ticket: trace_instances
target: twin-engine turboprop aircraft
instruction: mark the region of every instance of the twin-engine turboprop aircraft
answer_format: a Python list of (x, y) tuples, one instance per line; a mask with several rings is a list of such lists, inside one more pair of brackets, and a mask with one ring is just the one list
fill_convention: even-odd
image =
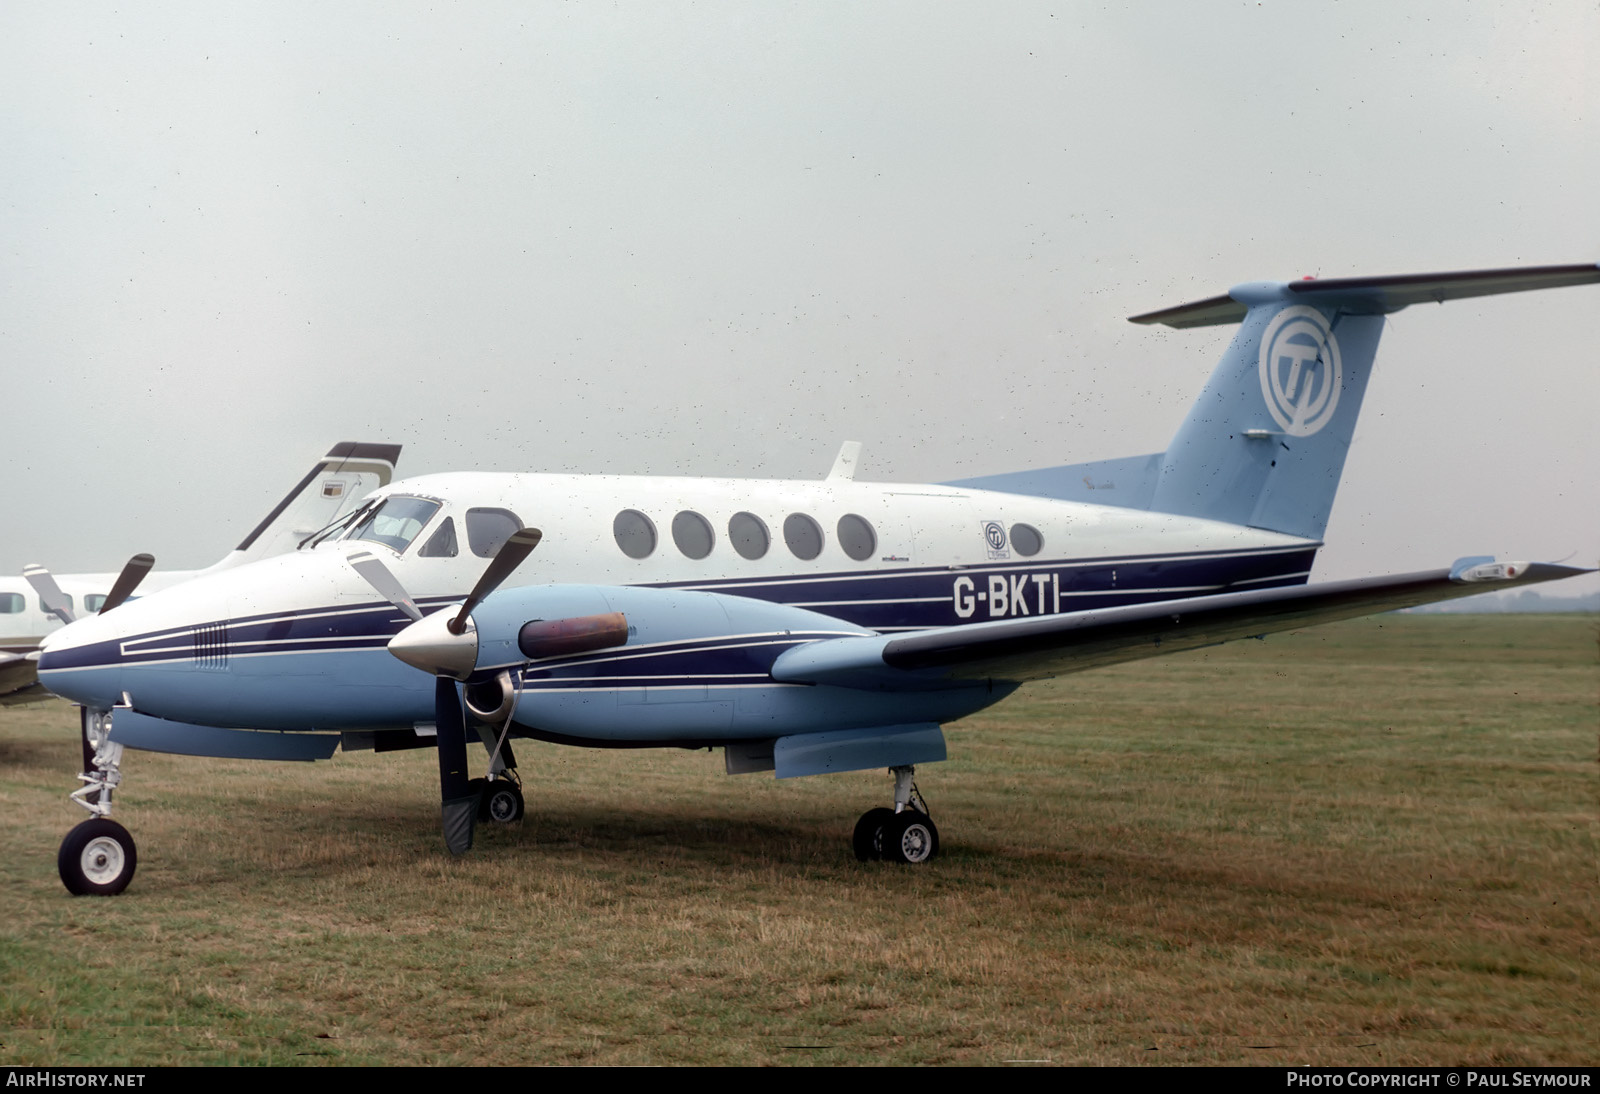
[(19, 577), (0, 577), (0, 705), (18, 704), (50, 698), (37, 682), (33, 655), (47, 634), (83, 614), (103, 612), (118, 605), (138, 587), (146, 594), (192, 579), (294, 549), (300, 541), (350, 509), (369, 492), (390, 483), (401, 446), (345, 442), (335, 445), (234, 549), (206, 570), (149, 572), (155, 559), (143, 554), (122, 573), (54, 574), (41, 565), (29, 565)]
[[(440, 474), (395, 483), (288, 555), (208, 576), (73, 624), (51, 636), (38, 665), (45, 686), (82, 704), (87, 767), (75, 798), (94, 814), (63, 841), (58, 865), (73, 893), (120, 892), (136, 866), (132, 837), (108, 817), (124, 747), (199, 755), (310, 760), (345, 750), (437, 746), (446, 844), (454, 854), (470, 848), (474, 820), (522, 815), (512, 738), (608, 747), (722, 747), (728, 773), (773, 770), (779, 778), (884, 767), (894, 776), (893, 806), (867, 810), (854, 830), (856, 855), (919, 863), (936, 855), (940, 836), (913, 781), (914, 766), (946, 758), (942, 724), (996, 703), (1027, 680), (1582, 572), (1562, 566), (1470, 558), (1438, 571), (1308, 586), (1386, 314), (1418, 302), (1600, 282), (1600, 267), (1589, 265), (1431, 275), (1249, 284), (1208, 300), (1134, 318), (1178, 327), (1239, 322), (1239, 332), (1166, 453), (935, 486), (855, 482), (856, 446), (848, 444), (825, 481), (767, 481), (527, 474)], [(468, 731), (489, 751), (483, 778), (468, 778)]]

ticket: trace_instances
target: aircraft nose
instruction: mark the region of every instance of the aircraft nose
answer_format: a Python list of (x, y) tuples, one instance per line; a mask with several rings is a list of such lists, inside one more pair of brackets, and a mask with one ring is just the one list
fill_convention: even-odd
[(47, 636), (42, 643), (37, 663), (38, 680), (46, 689), (63, 698), (91, 707), (109, 707), (119, 699), (121, 690), (121, 644), (116, 634), (98, 617), (91, 616), (68, 625)]

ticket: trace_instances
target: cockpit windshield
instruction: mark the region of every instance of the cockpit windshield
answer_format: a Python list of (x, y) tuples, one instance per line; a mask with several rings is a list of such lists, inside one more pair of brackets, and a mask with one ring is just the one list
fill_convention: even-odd
[(345, 538), (349, 540), (368, 540), (381, 543), (403, 553), (441, 506), (439, 502), (414, 497), (390, 496), (376, 509), (368, 514)]
[(377, 502), (368, 500), (351, 512), (339, 515), (333, 521), (301, 540), (297, 545), (297, 550), (314, 547), (326, 540), (337, 538), (353, 524), (369, 512)]

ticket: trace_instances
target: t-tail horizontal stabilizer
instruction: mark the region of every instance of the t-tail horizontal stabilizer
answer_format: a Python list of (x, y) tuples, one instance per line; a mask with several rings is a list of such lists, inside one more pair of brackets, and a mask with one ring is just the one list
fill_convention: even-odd
[(1135, 317), (1133, 321), (1183, 327), (1239, 322), (1239, 329), (1207, 384), (1165, 452), (1148, 506), (1151, 511), (1217, 520), (1320, 541), (1327, 524), (1387, 314), (1413, 304), (1600, 282), (1600, 266), (1588, 265), (1450, 273), (1253, 283), (1235, 287), (1227, 295)]
[(1248, 283), (1221, 295), (1131, 317), (1131, 322), (1185, 328), (1238, 323), (1241, 327), (1165, 453), (972, 478), (947, 484), (1211, 519), (1321, 540), (1328, 520), (1383, 325), (1383, 316), (1411, 305), (1600, 282), (1600, 265), (1585, 264), (1408, 275)]
[(1446, 570), (1265, 590), (1247, 591), (1057, 615), (931, 629), (902, 636), (846, 637), (797, 646), (778, 657), (771, 672), (778, 681), (888, 690), (939, 686), (944, 682), (987, 678), (1008, 681), (1034, 680), (1350, 618), (1594, 572), (1562, 565), (1469, 558)]
[(1336, 279), (1309, 278), (1285, 283), (1253, 283), (1236, 287), (1227, 294), (1130, 317), (1129, 322), (1184, 328), (1238, 323), (1245, 318), (1249, 306), (1261, 298), (1263, 289), (1285, 302), (1297, 302), (1341, 309), (1351, 314), (1387, 314), (1415, 304), (1572, 286), (1600, 282), (1600, 264), (1570, 265)]

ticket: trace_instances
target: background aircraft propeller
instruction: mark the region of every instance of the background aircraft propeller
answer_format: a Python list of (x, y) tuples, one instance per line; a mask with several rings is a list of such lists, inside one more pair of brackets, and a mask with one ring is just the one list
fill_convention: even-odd
[(48, 569), (38, 564), (32, 564), (24, 567), (23, 576), (39, 597), (42, 608), (48, 613), (53, 614), (63, 623), (72, 623), (75, 617), (68, 601)]
[[(24, 567), (23, 576), (39, 597), (42, 609), (55, 616), (63, 623), (72, 623), (76, 618), (67, 596), (62, 591), (49, 570), (37, 563)], [(147, 553), (140, 553), (131, 558), (120, 573), (97, 613), (103, 614), (120, 605), (128, 599), (153, 567), (155, 558)]]

